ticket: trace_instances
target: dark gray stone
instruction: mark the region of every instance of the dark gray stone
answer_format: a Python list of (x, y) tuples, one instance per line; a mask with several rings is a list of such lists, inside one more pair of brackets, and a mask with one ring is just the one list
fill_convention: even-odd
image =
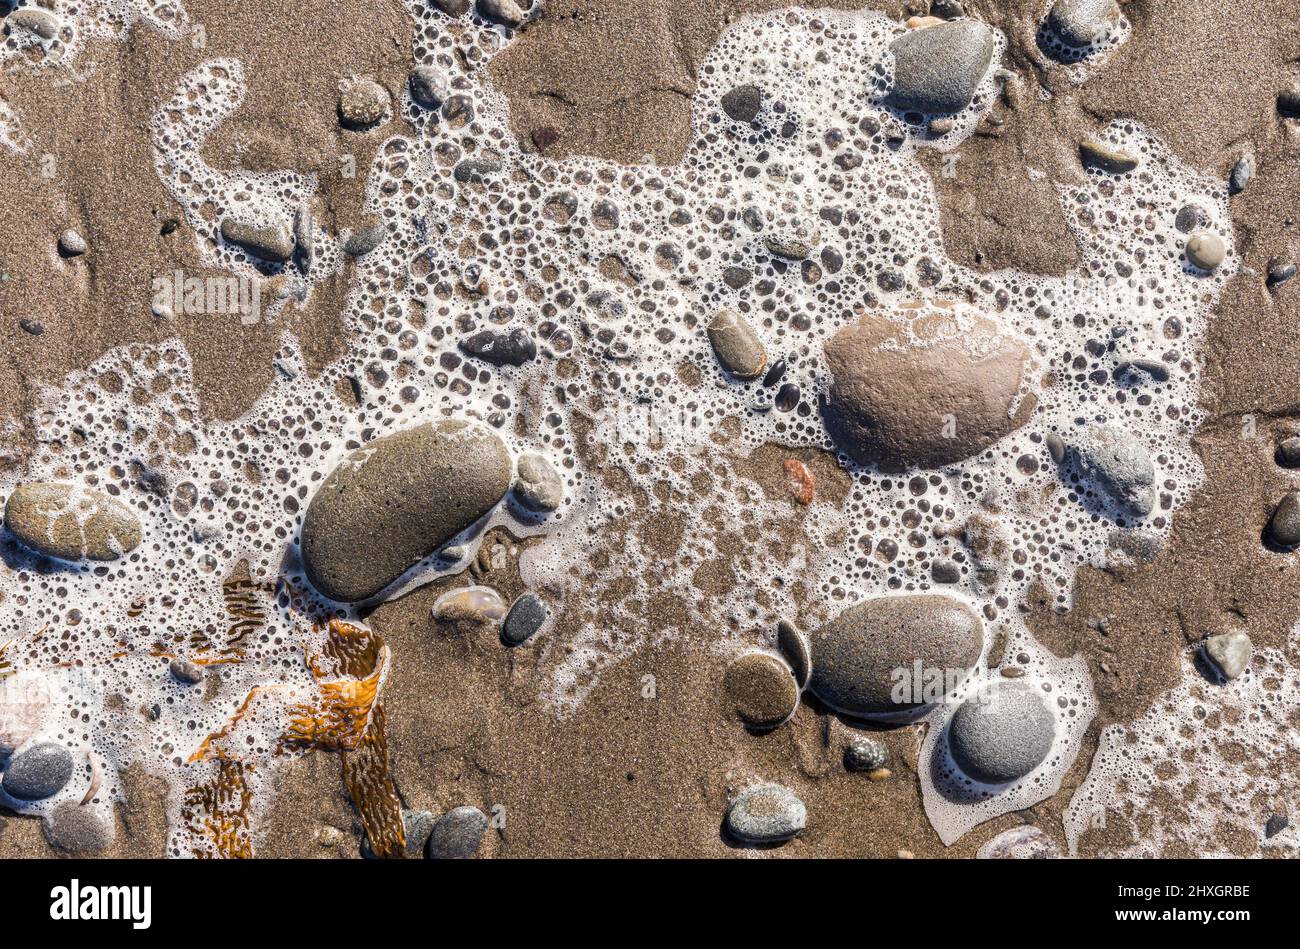
[(533, 592), (524, 592), (511, 606), (502, 624), (502, 639), (507, 645), (516, 646), (522, 644), (536, 634), (548, 617), (548, 611), (543, 601)]
[(359, 257), (369, 253), (379, 246), (386, 235), (386, 227), (381, 221), (367, 227), (355, 230), (350, 234), (343, 246), (344, 253), (352, 257)]
[(430, 65), (422, 65), (412, 70), (408, 77), (408, 87), (413, 101), (423, 108), (432, 110), (440, 107), (451, 95), (450, 87), (442, 73)]
[[(831, 707), (852, 715), (867, 717), (894, 716), (921, 712), (943, 696), (925, 685), (938, 681), (949, 688), (963, 681), (979, 659), (983, 645), (983, 625), (977, 613), (962, 601), (940, 594), (875, 597), (847, 609), (811, 634), (810, 647), (813, 669), (809, 685), (814, 694)], [(921, 666), (922, 681), (915, 682), (916, 664)], [(911, 692), (895, 687), (910, 684)]]
[(1269, 260), (1266, 281), (1267, 286), (1272, 289), (1294, 277), (1297, 271), (1297, 267), (1295, 263), (1284, 258), (1276, 257)]
[(1272, 542), (1283, 548), (1292, 549), (1300, 545), (1300, 493), (1294, 490), (1287, 493), (1277, 505), (1268, 524), (1268, 534)]
[(846, 748), (844, 755), (844, 763), (847, 770), (857, 772), (871, 772), (883, 767), (888, 757), (888, 750), (886, 745), (881, 741), (875, 738), (864, 736), (853, 739)]
[(983, 783), (1002, 784), (1020, 779), (1035, 769), (1050, 752), (1055, 736), (1055, 719), (1037, 689), (1020, 682), (1008, 681), (967, 699), (954, 715), (949, 727), (948, 742), (954, 761), (965, 774)]
[(1, 785), (6, 793), (19, 800), (38, 800), (47, 798), (59, 792), (70, 780), (74, 768), (72, 757), (67, 748), (60, 744), (47, 742), (35, 745), (13, 756), (7, 765)]
[(971, 103), (975, 90), (989, 68), (995, 48), (994, 36), (985, 24), (974, 20), (959, 20), (912, 31), (891, 43), (895, 63), (893, 84), (888, 97), (889, 104), (902, 110), (932, 114), (959, 112)]
[(466, 354), (495, 366), (507, 365), (520, 366), (537, 357), (537, 346), (530, 334), (524, 328), (516, 328), (506, 332), (501, 332), (485, 329), (459, 341), (458, 348)]
[(488, 817), (475, 806), (460, 806), (446, 813), (435, 822), (428, 838), (426, 853), (429, 859), (466, 859), (472, 857), (478, 852), (489, 825)]
[(204, 680), (204, 668), (191, 661), (178, 656), (171, 661), (169, 668), (171, 675), (179, 681), (188, 684), (198, 684)]
[(1270, 839), (1285, 830), (1289, 825), (1289, 820), (1285, 815), (1273, 814), (1267, 820), (1265, 826), (1265, 838)]
[(737, 122), (748, 123), (753, 122), (761, 108), (763, 100), (763, 92), (759, 87), (751, 84), (745, 84), (731, 89), (721, 97), (721, 104), (724, 111), (730, 118)]
[(1293, 468), (1300, 467), (1300, 436), (1290, 436), (1281, 441), (1278, 445), (1275, 455), (1277, 463), (1282, 467)]
[(453, 176), (456, 181), (463, 183), (480, 183), (501, 171), (502, 163), (498, 160), (490, 158), (468, 158), (457, 163), (453, 170)]
[(726, 818), (726, 828), (731, 837), (742, 843), (753, 845), (764, 845), (784, 842), (800, 834), (806, 828), (807, 814), (805, 805), (791, 790), (775, 783), (750, 788), (738, 795), (729, 808)]
[(1253, 156), (1248, 153), (1241, 156), (1234, 165), (1229, 176), (1229, 191), (1233, 194), (1239, 193), (1244, 190), (1254, 176), (1255, 172), (1255, 162)]
[(372, 442), (349, 455), (326, 479), (310, 503), (302, 526), (301, 553), (308, 579), (323, 595), (346, 603), (370, 598), (488, 512), (510, 487), (512, 468), (510, 456), (501, 440), (483, 426), (459, 420), (420, 425)]
[(965, 16), (965, 8), (959, 0), (932, 0), (930, 7), (930, 15), (947, 20), (954, 20)]

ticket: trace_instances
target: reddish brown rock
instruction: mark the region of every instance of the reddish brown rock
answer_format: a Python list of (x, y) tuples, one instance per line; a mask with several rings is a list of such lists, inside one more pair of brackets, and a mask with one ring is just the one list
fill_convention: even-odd
[(1017, 338), (1004, 332), (997, 323), (972, 308), (940, 302), (934, 305), (907, 304), (888, 316), (871, 314), (837, 332), (825, 345), (826, 362), (833, 377), (824, 408), (826, 425), (837, 446), (860, 463), (877, 465), (884, 471), (939, 467), (974, 456), (1029, 420), (1037, 398), (1020, 390), (1031, 365), (1029, 349)]

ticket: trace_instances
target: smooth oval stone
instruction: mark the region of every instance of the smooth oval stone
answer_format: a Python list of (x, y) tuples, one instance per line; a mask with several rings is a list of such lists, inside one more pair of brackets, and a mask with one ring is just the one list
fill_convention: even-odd
[(432, 616), (437, 621), (450, 624), (466, 623), (473, 624), (488, 624), (500, 622), (508, 612), (504, 600), (494, 589), (484, 586), (471, 586), (450, 591), (440, 596), (432, 608)]
[(508, 365), (521, 366), (535, 358), (537, 354), (536, 344), (531, 335), (524, 328), (518, 327), (505, 333), (486, 329), (478, 332), (458, 342), (458, 347), (463, 353), (496, 366)]
[(513, 490), (515, 499), (525, 508), (535, 513), (555, 511), (564, 499), (564, 483), (556, 469), (545, 456), (534, 452), (527, 452), (520, 455), (516, 463), (517, 476)]
[(1103, 39), (1119, 18), (1120, 12), (1116, 0), (1056, 0), (1049, 12), (1048, 19), (1049, 28), (1063, 43), (1076, 48), (1089, 46)]
[(221, 235), (225, 240), (238, 246), (262, 259), (272, 262), (285, 262), (292, 256), (294, 249), (293, 239), (288, 228), (281, 224), (267, 225), (255, 225), (241, 222), (228, 217), (223, 219), (220, 228)]
[(19, 28), (32, 33), (44, 40), (52, 40), (57, 36), (61, 26), (61, 21), (53, 14), (36, 6), (26, 6), (14, 10), (5, 17), (6, 29)]
[(1205, 641), (1204, 650), (1207, 657), (1226, 679), (1235, 679), (1245, 671), (1253, 654), (1253, 645), (1248, 633), (1238, 630), (1211, 636)]
[(978, 311), (931, 306), (906, 322), (907, 310), (921, 307), (900, 307), (897, 320), (871, 313), (835, 333), (823, 347), (832, 379), (823, 408), (826, 425), (837, 446), (856, 461), (890, 472), (938, 467), (974, 456), (1029, 420), (1037, 401), (1032, 395), (1021, 398), (1021, 381), (1032, 365), (1028, 348)]
[(707, 329), (707, 335), (719, 362), (729, 372), (739, 380), (752, 380), (762, 375), (767, 363), (767, 354), (761, 341), (749, 323), (736, 311), (723, 308), (715, 314)]
[(1050, 837), (1038, 828), (1028, 825), (1022, 825), (1003, 832), (982, 845), (976, 855), (977, 859), (1061, 859), (1061, 853)]
[(1122, 507), (1126, 513), (1143, 518), (1152, 511), (1155, 501), (1154, 481), (1155, 477), (1153, 462), (1145, 446), (1130, 433), (1110, 426), (1092, 425), (1079, 434), (1071, 444), (1071, 454), (1081, 474), (1087, 479), (1093, 480), (1100, 489)]
[(1268, 536), (1275, 544), (1288, 549), (1300, 546), (1300, 492), (1291, 491), (1284, 496), (1275, 508), (1268, 525)]
[(813, 633), (810, 642), (813, 666), (810, 688), (825, 704), (845, 713), (869, 718), (898, 716), (926, 710), (967, 677), (979, 659), (983, 645), (983, 625), (977, 613), (962, 601), (939, 593), (872, 598), (848, 608)]
[(766, 728), (775, 727), (789, 718), (797, 707), (799, 696), (798, 686), (790, 670), (783, 662), (768, 654), (755, 652), (740, 657), (728, 668), (724, 680), (724, 687), (735, 711), (743, 721), (753, 726)]
[(523, 643), (535, 635), (547, 619), (548, 611), (543, 601), (535, 593), (525, 591), (511, 606), (502, 624), (502, 639), (507, 645), (516, 646)]
[(60, 234), (57, 242), (59, 250), (64, 256), (71, 257), (79, 256), (87, 252), (88, 246), (84, 238), (76, 231), (72, 229), (66, 229)]
[(1120, 174), (1130, 172), (1138, 166), (1140, 160), (1135, 156), (1097, 141), (1089, 139), (1080, 143), (1079, 150), (1081, 161), (1085, 166), (1095, 168), (1111, 174)]
[(73, 771), (73, 759), (67, 748), (60, 744), (46, 742), (35, 745), (11, 758), (0, 783), (6, 793), (19, 800), (38, 800), (48, 798), (63, 789), (70, 779)]
[(1201, 230), (1193, 233), (1189, 236), (1185, 249), (1188, 261), (1202, 270), (1213, 270), (1222, 264), (1226, 253), (1225, 245), (1219, 235), (1211, 231)]
[(351, 257), (359, 257), (369, 253), (379, 246), (386, 235), (386, 226), (380, 222), (363, 228), (353, 231), (344, 243), (343, 248), (344, 253)]
[(721, 97), (721, 105), (725, 113), (733, 120), (738, 122), (747, 123), (753, 122), (761, 108), (763, 97), (763, 92), (757, 85), (745, 84), (731, 89)]
[(1245, 189), (1254, 176), (1255, 172), (1255, 161), (1252, 154), (1244, 154), (1234, 164), (1229, 176), (1229, 191), (1233, 194), (1239, 193)]
[(888, 757), (888, 750), (884, 743), (877, 739), (869, 737), (860, 737), (855, 739), (846, 747), (844, 755), (844, 764), (848, 770), (856, 772), (871, 772), (883, 767)]
[(463, 183), (481, 183), (490, 177), (500, 172), (503, 164), (498, 160), (487, 158), (468, 158), (456, 164), (453, 170), (453, 176), (456, 181)]
[(1278, 445), (1275, 454), (1276, 462), (1283, 467), (1294, 468), (1300, 467), (1300, 436), (1290, 436), (1281, 441)]
[(446, 813), (435, 822), (428, 839), (426, 854), (429, 859), (466, 859), (474, 856), (478, 851), (489, 824), (487, 816), (475, 806), (459, 806)]
[(925, 113), (954, 113), (971, 104), (976, 88), (989, 68), (995, 48), (994, 36), (985, 24), (972, 19), (943, 23), (912, 31), (894, 41), (890, 48), (894, 56), (894, 79), (888, 98), (889, 104), (901, 110)]
[(478, 11), (484, 18), (515, 29), (526, 21), (528, 14), (515, 0), (478, 0)]
[(954, 715), (949, 727), (948, 744), (954, 761), (965, 774), (986, 784), (1002, 784), (1020, 779), (1035, 769), (1050, 752), (1055, 736), (1055, 718), (1045, 704), (1040, 691), (1023, 683), (1012, 680), (981, 692), (965, 701)]
[(100, 492), (74, 485), (49, 482), (34, 482), (18, 486), (6, 501), (4, 519), (6, 528), (23, 544), (43, 554), (68, 560), (87, 559), (101, 561), (114, 560), (138, 546), (142, 538), (140, 522), (132, 510), (124, 504)]
[(349, 455), (325, 480), (312, 499), (304, 519), (301, 536), (302, 559), (308, 579), (323, 595), (345, 603), (372, 597), (492, 509), (510, 487), (512, 464), (504, 443), (483, 426), (458, 420), (424, 424), (374, 441)]
[(61, 850), (73, 853), (97, 853), (106, 849), (115, 841), (116, 827), (105, 818), (99, 808), (73, 801), (65, 801), (54, 808), (43, 827), (45, 837), (51, 845)]
[(790, 840), (806, 828), (807, 814), (805, 804), (789, 789), (777, 784), (767, 784), (750, 788), (738, 795), (729, 808), (726, 818), (726, 829), (737, 841), (753, 845), (774, 844)]

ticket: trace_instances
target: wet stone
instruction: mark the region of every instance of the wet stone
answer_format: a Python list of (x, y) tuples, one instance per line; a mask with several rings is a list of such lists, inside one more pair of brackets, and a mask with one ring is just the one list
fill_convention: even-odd
[(546, 457), (533, 451), (520, 454), (516, 464), (517, 475), (513, 490), (515, 499), (527, 510), (537, 513), (555, 511), (564, 499), (564, 483), (558, 472)]
[(66, 560), (113, 561), (138, 546), (142, 538), (140, 522), (131, 509), (117, 500), (97, 491), (72, 485), (49, 482), (35, 482), (17, 486), (5, 504), (4, 525), (22, 544), (40, 553)]
[(413, 101), (423, 108), (432, 110), (440, 107), (451, 95), (450, 87), (442, 73), (430, 65), (422, 65), (412, 70), (408, 76), (408, 87)]
[(1220, 237), (1214, 232), (1205, 230), (1194, 231), (1189, 237), (1185, 249), (1186, 257), (1191, 264), (1203, 270), (1210, 271), (1215, 269), (1222, 264), (1226, 251), (1224, 243)]
[(489, 825), (488, 817), (475, 806), (459, 806), (444, 814), (434, 823), (427, 842), (426, 853), (428, 859), (469, 859), (478, 852)]
[(501, 172), (502, 164), (499, 160), (488, 158), (470, 158), (457, 163), (453, 170), (453, 177), (460, 183), (481, 183), (490, 177)]
[(111, 846), (115, 837), (116, 829), (99, 808), (74, 801), (65, 801), (56, 806), (43, 825), (43, 831), (48, 842), (54, 847), (65, 852), (81, 854), (101, 852)]
[(1070, 446), (1070, 454), (1084, 479), (1091, 482), (1121, 507), (1125, 514), (1145, 518), (1155, 505), (1154, 466), (1148, 450), (1129, 432), (1110, 426), (1092, 425), (1079, 434)]
[(5, 19), (5, 31), (12, 34), (15, 30), (21, 30), (35, 35), (41, 39), (48, 41), (56, 38), (61, 28), (61, 20), (53, 14), (39, 7), (29, 5), (12, 11)]
[(344, 243), (343, 248), (344, 253), (351, 257), (361, 257), (377, 248), (387, 234), (385, 225), (381, 222), (364, 228), (353, 231)]
[(1290, 436), (1281, 441), (1278, 445), (1275, 453), (1276, 461), (1280, 466), (1290, 468), (1300, 468), (1300, 436)]
[(1266, 840), (1276, 836), (1286, 829), (1289, 825), (1288, 819), (1285, 815), (1273, 814), (1266, 820), (1264, 833)]
[(516, 328), (508, 331), (501, 332), (484, 329), (458, 342), (458, 348), (465, 354), (496, 366), (506, 365), (521, 366), (537, 357), (537, 346), (531, 335), (524, 328)]
[(169, 669), (170, 673), (177, 681), (191, 685), (201, 683), (204, 679), (204, 668), (191, 661), (178, 656), (170, 662)]
[(1066, 45), (1077, 48), (1087, 47), (1103, 40), (1121, 16), (1116, 0), (1057, 0), (1050, 9), (1047, 22), (1052, 33)]
[(1086, 167), (1095, 168), (1110, 174), (1123, 174), (1134, 170), (1139, 165), (1139, 160), (1136, 156), (1094, 140), (1085, 140), (1079, 144), (1080, 159)]
[(973, 20), (960, 20), (911, 31), (893, 42), (890, 48), (894, 56), (894, 78), (888, 99), (889, 104), (901, 110), (931, 114), (958, 112), (970, 104), (978, 85), (988, 70), (995, 48), (994, 36), (986, 24)]
[(777, 625), (777, 647), (787, 662), (799, 688), (805, 687), (811, 674), (811, 657), (806, 637), (794, 624), (782, 618)]
[(1255, 174), (1255, 161), (1252, 155), (1246, 154), (1240, 157), (1234, 165), (1229, 176), (1229, 191), (1233, 194), (1239, 193), (1245, 189)]
[(1300, 492), (1292, 491), (1287, 493), (1277, 505), (1270, 519), (1267, 530), (1269, 539), (1275, 544), (1285, 549), (1293, 549), (1300, 545)]
[(800, 834), (806, 828), (807, 814), (804, 803), (788, 788), (775, 784), (766, 784), (750, 788), (738, 795), (729, 808), (725, 822), (727, 831), (732, 838), (741, 843), (753, 845), (766, 845), (784, 842)]
[(372, 79), (359, 79), (345, 82), (341, 86), (337, 109), (340, 120), (345, 127), (356, 129), (366, 129), (379, 125), (391, 116), (391, 98), (386, 88)]
[(517, 28), (527, 20), (529, 14), (514, 0), (478, 0), (477, 6), (479, 14), (485, 19), (512, 28)]
[(284, 262), (290, 258), (294, 250), (294, 243), (288, 228), (282, 225), (255, 225), (237, 221), (228, 217), (221, 222), (220, 232), (223, 239), (236, 245), (262, 259), (272, 262)]
[(1056, 733), (1055, 719), (1038, 690), (1017, 680), (1009, 680), (967, 699), (955, 713), (949, 726), (948, 743), (954, 761), (966, 775), (986, 784), (1002, 784), (1017, 780), (1029, 774), (1044, 760), (1051, 749)]
[(867, 736), (853, 738), (844, 751), (844, 763), (847, 770), (854, 772), (869, 773), (883, 767), (888, 757), (888, 750), (883, 741)]
[(66, 257), (75, 257), (85, 254), (88, 249), (87, 241), (76, 231), (68, 228), (60, 234), (58, 240), (58, 247), (61, 254)]
[(502, 642), (510, 646), (518, 646), (532, 638), (542, 627), (549, 615), (546, 605), (537, 595), (531, 592), (524, 592), (511, 606), (502, 624), (501, 633)]
[(67, 748), (60, 744), (46, 742), (35, 745), (13, 756), (9, 761), (0, 784), (5, 792), (14, 798), (29, 801), (49, 798), (63, 789), (71, 778), (73, 770), (73, 759)]
[(751, 84), (746, 84), (731, 89), (721, 97), (721, 104), (724, 112), (734, 121), (745, 123), (753, 122), (761, 108), (763, 100), (763, 92), (759, 87)]
[(1295, 263), (1284, 258), (1272, 258), (1268, 264), (1266, 282), (1267, 286), (1272, 289), (1294, 277), (1297, 271), (1297, 267)]
[(724, 686), (736, 714), (749, 725), (762, 728), (771, 728), (784, 722), (794, 711), (799, 699), (798, 687), (790, 669), (778, 659), (765, 653), (754, 652), (743, 656), (733, 662), (726, 672)]
[(708, 338), (719, 361), (725, 369), (738, 379), (751, 380), (761, 375), (766, 367), (767, 355), (764, 346), (752, 328), (737, 311), (724, 309), (717, 312), (707, 329)]
[(473, 0), (430, 0), (432, 5), (447, 16), (456, 17), (462, 16), (469, 11)]

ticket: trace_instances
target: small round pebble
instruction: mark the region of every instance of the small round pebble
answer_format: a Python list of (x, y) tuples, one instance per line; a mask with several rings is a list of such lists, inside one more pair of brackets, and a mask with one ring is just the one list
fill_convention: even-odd
[(189, 660), (182, 657), (177, 657), (171, 661), (169, 668), (171, 675), (177, 680), (186, 684), (196, 684), (202, 682), (204, 678), (204, 671), (202, 667)]
[(64, 745), (46, 742), (36, 745), (14, 756), (9, 762), (0, 785), (6, 793), (19, 800), (42, 800), (61, 791), (71, 778), (74, 766), (71, 754)]
[(751, 84), (747, 84), (732, 88), (721, 97), (721, 104), (724, 112), (734, 121), (746, 123), (753, 122), (761, 108), (763, 99), (763, 92), (759, 87)]
[(511, 606), (502, 624), (501, 638), (506, 645), (517, 646), (525, 642), (537, 633), (547, 618), (548, 611), (543, 601), (533, 592), (524, 592)]
[(478, 852), (489, 825), (487, 816), (475, 806), (459, 806), (446, 813), (434, 823), (427, 842), (426, 854), (429, 859), (466, 859), (472, 857)]
[(389, 117), (391, 110), (391, 100), (388, 92), (381, 84), (369, 79), (360, 79), (346, 83), (342, 86), (338, 103), (338, 115), (345, 126), (356, 128), (368, 128), (379, 124)]
[(799, 690), (791, 670), (780, 660), (765, 653), (755, 652), (740, 657), (728, 668), (723, 684), (735, 711), (744, 722), (756, 727), (769, 728), (781, 724), (793, 714), (798, 702)]
[(1221, 265), (1225, 257), (1226, 249), (1222, 240), (1216, 233), (1206, 230), (1199, 230), (1191, 234), (1187, 242), (1185, 250), (1188, 261), (1200, 269), (1210, 271)]
[(881, 741), (871, 737), (864, 736), (853, 739), (846, 748), (844, 754), (844, 763), (847, 770), (855, 772), (873, 772), (883, 767), (888, 757), (887, 746)]
[(728, 811), (726, 818), (726, 829), (732, 838), (744, 844), (760, 845), (781, 843), (795, 837), (805, 829), (807, 821), (806, 807), (799, 797), (786, 787), (775, 784), (766, 784), (750, 788), (736, 797)]
[(87, 252), (88, 246), (84, 238), (76, 230), (68, 229), (62, 232), (58, 239), (58, 246), (63, 255), (69, 257), (79, 256)]
[(1300, 467), (1300, 436), (1290, 436), (1281, 441), (1278, 445), (1275, 454), (1275, 460), (1281, 467), (1294, 468)]

